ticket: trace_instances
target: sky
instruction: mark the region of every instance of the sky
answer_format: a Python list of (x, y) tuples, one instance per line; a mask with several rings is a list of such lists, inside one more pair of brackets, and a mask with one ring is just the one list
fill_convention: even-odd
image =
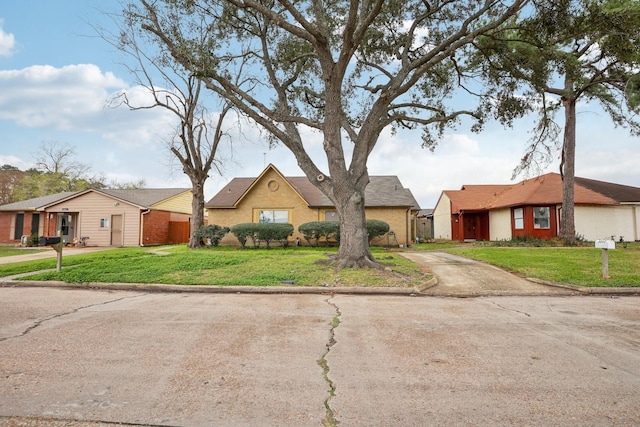
[[(108, 106), (115, 95), (123, 90), (136, 93), (135, 80), (123, 64), (129, 60), (97, 34), (96, 27), (113, 25), (106, 12), (119, 11), (119, 0), (22, 0), (0, 2), (0, 165), (8, 164), (24, 170), (34, 166), (34, 159), (43, 144), (56, 144), (73, 148), (76, 160), (90, 166), (93, 174), (105, 176), (107, 182), (127, 183), (143, 180), (149, 188), (190, 187), (190, 183), (167, 148), (171, 117), (160, 109), (136, 111)], [(421, 148), (420, 130), (392, 135), (390, 131), (384, 131), (368, 161), (369, 175), (396, 175), (413, 194), (422, 209), (434, 208), (442, 191), (460, 189), (463, 184), (510, 184), (513, 170), (519, 163), (530, 137), (531, 120), (521, 120), (508, 130), (495, 123), (488, 124), (482, 133), (474, 134), (464, 127), (449, 129), (434, 151)], [(631, 136), (627, 130), (615, 128), (605, 113), (595, 104), (579, 104), (578, 112), (576, 176), (640, 187), (640, 138)], [(206, 199), (210, 198), (234, 177), (257, 177), (270, 162), (286, 176), (303, 176), (294, 157), (283, 145), (270, 149), (258, 130), (245, 126), (241, 135), (219, 152), (225, 163), (221, 175), (212, 172), (205, 187)], [(326, 164), (319, 135), (309, 134), (307, 142), (318, 165)], [(558, 172), (557, 154), (556, 159), (544, 172)]]

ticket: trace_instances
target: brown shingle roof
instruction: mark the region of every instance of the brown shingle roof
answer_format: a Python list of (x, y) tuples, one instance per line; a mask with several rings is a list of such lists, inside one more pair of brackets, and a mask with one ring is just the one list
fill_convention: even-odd
[[(397, 176), (370, 176), (370, 182), (365, 191), (365, 207), (402, 207), (419, 209), (419, 205), (409, 189), (404, 188)], [(225, 186), (206, 204), (206, 208), (234, 208), (245, 193), (258, 178), (251, 178), (244, 177), (233, 179)], [(333, 207), (333, 203), (318, 189), (310, 182), (306, 176), (290, 177), (283, 177), (300, 195), (305, 201), (309, 207)], [(270, 164), (268, 168), (277, 169)]]
[[(562, 180), (560, 175), (556, 173), (550, 173), (511, 185), (464, 185), (461, 190), (444, 192), (452, 202), (453, 212), (501, 208), (524, 205), (562, 204)], [(574, 203), (586, 205), (614, 205), (626, 202), (640, 202), (640, 188), (575, 177)]]
[(189, 188), (170, 188), (158, 189), (144, 188), (142, 189), (92, 189), (75, 192), (64, 192), (42, 197), (30, 199), (23, 201), (0, 206), (0, 211), (38, 210), (47, 207), (92, 191), (104, 194), (141, 207), (146, 208), (152, 207), (153, 205), (190, 190)]
[(483, 210), (487, 209), (493, 200), (511, 187), (508, 185), (464, 185), (461, 190), (450, 190), (444, 192), (452, 203), (452, 213), (456, 213), (460, 211), (464, 211)]
[(138, 206), (145, 208), (149, 208), (156, 204), (191, 190), (190, 188), (143, 188), (139, 189), (106, 189), (94, 190), (96, 191)]
[(591, 190), (614, 200), (619, 203), (640, 202), (640, 188), (630, 186), (611, 183), (589, 179), (576, 177), (575, 181), (577, 185)]
[(46, 196), (29, 199), (8, 204), (0, 206), (0, 211), (34, 211), (64, 199), (75, 194), (75, 192), (62, 192)]

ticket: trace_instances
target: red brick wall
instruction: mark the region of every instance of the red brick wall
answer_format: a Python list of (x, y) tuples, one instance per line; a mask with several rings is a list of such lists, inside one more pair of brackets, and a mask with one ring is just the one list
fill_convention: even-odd
[(11, 225), (12, 219), (15, 213), (11, 212), (0, 212), (0, 243), (5, 244), (17, 243), (13, 240), (14, 234), (11, 229)]
[(153, 210), (148, 213), (143, 215), (143, 246), (154, 245), (169, 244), (169, 224), (171, 216), (171, 213), (166, 211), (153, 211)]
[[(15, 235), (15, 231), (12, 227), (12, 223), (15, 224), (16, 212), (0, 212), (0, 244), (20, 244), (20, 239), (14, 239)], [(32, 216), (32, 212), (23, 212), (23, 218), (24, 218), (22, 231), (18, 234), (21, 236), (24, 235), (31, 236)]]

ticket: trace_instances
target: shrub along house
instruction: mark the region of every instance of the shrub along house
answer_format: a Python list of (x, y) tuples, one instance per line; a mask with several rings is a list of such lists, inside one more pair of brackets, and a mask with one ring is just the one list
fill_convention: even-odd
[(63, 240), (66, 244), (83, 242), (93, 246), (140, 246), (187, 242), (189, 237), (192, 193), (190, 189), (182, 188), (169, 189), (92, 189), (76, 192), (65, 192), (0, 206), (0, 244), (25, 244), (29, 237), (45, 235), (52, 236), (58, 235), (58, 230), (62, 231)]
[[(434, 233), (436, 238), (464, 241), (475, 240), (507, 240), (519, 236), (543, 238), (553, 238), (558, 236), (562, 205), (562, 177), (556, 173), (549, 173), (511, 185), (464, 185), (461, 190), (443, 191), (434, 210)], [(623, 236), (628, 241), (640, 239), (638, 227), (640, 223), (640, 188), (576, 177), (574, 190), (575, 220), (576, 234), (590, 241), (599, 239)]]
[[(208, 223), (229, 227), (242, 223), (276, 222), (293, 224), (295, 232), (291, 238), (291, 242), (298, 238), (304, 241), (303, 236), (297, 231), (300, 224), (315, 221), (338, 221), (337, 213), (331, 201), (305, 177), (286, 177), (280, 173), (276, 167), (270, 164), (258, 177), (244, 178), (234, 178), (217, 193), (205, 206), (208, 211)], [(407, 245), (415, 241), (416, 217), (419, 207), (410, 190), (403, 187), (397, 176), (371, 176), (365, 194), (365, 208), (366, 218), (388, 222), (391, 231), (388, 235), (378, 239), (373, 244)], [(239, 244), (234, 235), (230, 233), (220, 242), (224, 244)]]

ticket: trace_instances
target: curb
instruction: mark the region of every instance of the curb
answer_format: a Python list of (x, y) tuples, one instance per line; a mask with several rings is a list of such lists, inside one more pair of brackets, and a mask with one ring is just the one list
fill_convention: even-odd
[(548, 286), (566, 289), (581, 293), (587, 295), (624, 295), (635, 296), (640, 295), (640, 288), (634, 287), (630, 288), (620, 287), (583, 287), (575, 285), (552, 282), (534, 278), (524, 278), (531, 282)]
[(90, 282), (86, 283), (70, 283), (58, 281), (18, 281), (5, 278), (5, 280), (0, 280), (0, 287), (32, 287), (95, 290), (112, 290), (131, 291), (181, 293), (245, 294), (330, 294), (381, 295), (417, 296), (426, 289), (435, 286), (438, 280), (432, 279), (422, 285), (410, 288), (386, 287), (351, 287), (309, 286), (300, 287), (290, 286), (273, 286), (269, 287), (247, 286), (221, 286), (154, 284)]

